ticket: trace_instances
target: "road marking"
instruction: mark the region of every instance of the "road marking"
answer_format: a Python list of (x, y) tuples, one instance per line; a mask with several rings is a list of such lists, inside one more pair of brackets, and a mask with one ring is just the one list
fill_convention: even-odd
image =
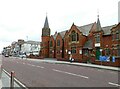
[(43, 68), (45, 67), (39, 66), (35, 66), (38, 67)]
[(34, 67), (44, 68), (45, 67), (33, 65), (31, 64), (26, 64)]
[(97, 71), (103, 72), (103, 70), (99, 69)]
[(32, 65), (32, 64), (30, 65), (34, 67), (36, 65)]
[(63, 71), (58, 70), (54, 69), (51, 69), (54, 71), (67, 74), (75, 76), (84, 78), (88, 79), (90, 77), (85, 76), (72, 73)]
[(108, 83), (108, 84), (116, 86), (120, 86), (120, 85), (115, 83), (109, 82)]
[(25, 64), (24, 62), (23, 64)]

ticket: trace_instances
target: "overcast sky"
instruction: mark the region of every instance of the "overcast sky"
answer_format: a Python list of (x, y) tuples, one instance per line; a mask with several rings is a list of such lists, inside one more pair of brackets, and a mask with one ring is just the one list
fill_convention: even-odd
[(18, 39), (22, 39), (27, 40), (28, 37), (28, 40), (41, 41), (41, 35), (42, 29), (44, 25), (46, 14), (47, 13), (48, 18), (49, 26), (51, 30), (51, 34), (54, 34), (55, 30), (56, 31), (60, 32), (61, 31), (70, 29), (71, 26), (74, 21), (74, 24), (80, 26), (95, 22), (97, 19), (97, 13), (99, 10), (100, 19), (102, 27), (103, 26), (107, 26), (115, 24), (119, 23), (118, 22), (118, 1), (120, 1), (120, 0), (0, 0), (0, 50), (5, 46), (6, 46), (10, 45), (13, 41), (17, 41)]

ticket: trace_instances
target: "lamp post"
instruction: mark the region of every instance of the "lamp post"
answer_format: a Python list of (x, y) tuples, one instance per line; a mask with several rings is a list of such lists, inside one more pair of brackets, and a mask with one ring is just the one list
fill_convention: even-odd
[[(103, 51), (101, 47), (100, 52), (102, 57), (102, 51)], [(101, 61), (101, 66), (102, 64), (102, 59)], [(100, 58), (100, 57), (99, 56), (99, 58)]]
[(72, 51), (68, 50), (68, 58), (70, 58), (71, 52)]

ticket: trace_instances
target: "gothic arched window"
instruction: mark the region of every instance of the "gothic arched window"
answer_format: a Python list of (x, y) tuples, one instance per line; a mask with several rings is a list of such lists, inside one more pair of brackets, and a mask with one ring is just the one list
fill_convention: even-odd
[(74, 31), (72, 31), (71, 35), (72, 41), (76, 41), (76, 32)]
[(54, 46), (53, 45), (51, 40), (50, 43), (50, 47)]

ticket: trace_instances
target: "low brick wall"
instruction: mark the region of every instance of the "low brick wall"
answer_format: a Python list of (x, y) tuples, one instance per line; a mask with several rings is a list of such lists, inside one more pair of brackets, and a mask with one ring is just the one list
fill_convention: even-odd
[(44, 57), (40, 56), (30, 55), (28, 56), (27, 57), (27, 58), (38, 59), (44, 59)]
[(110, 62), (104, 61), (102, 61), (102, 62), (98, 60), (92, 61), (93, 64), (102, 65), (107, 66), (120, 67), (120, 58), (116, 58), (116, 61), (115, 62), (109, 61)]

